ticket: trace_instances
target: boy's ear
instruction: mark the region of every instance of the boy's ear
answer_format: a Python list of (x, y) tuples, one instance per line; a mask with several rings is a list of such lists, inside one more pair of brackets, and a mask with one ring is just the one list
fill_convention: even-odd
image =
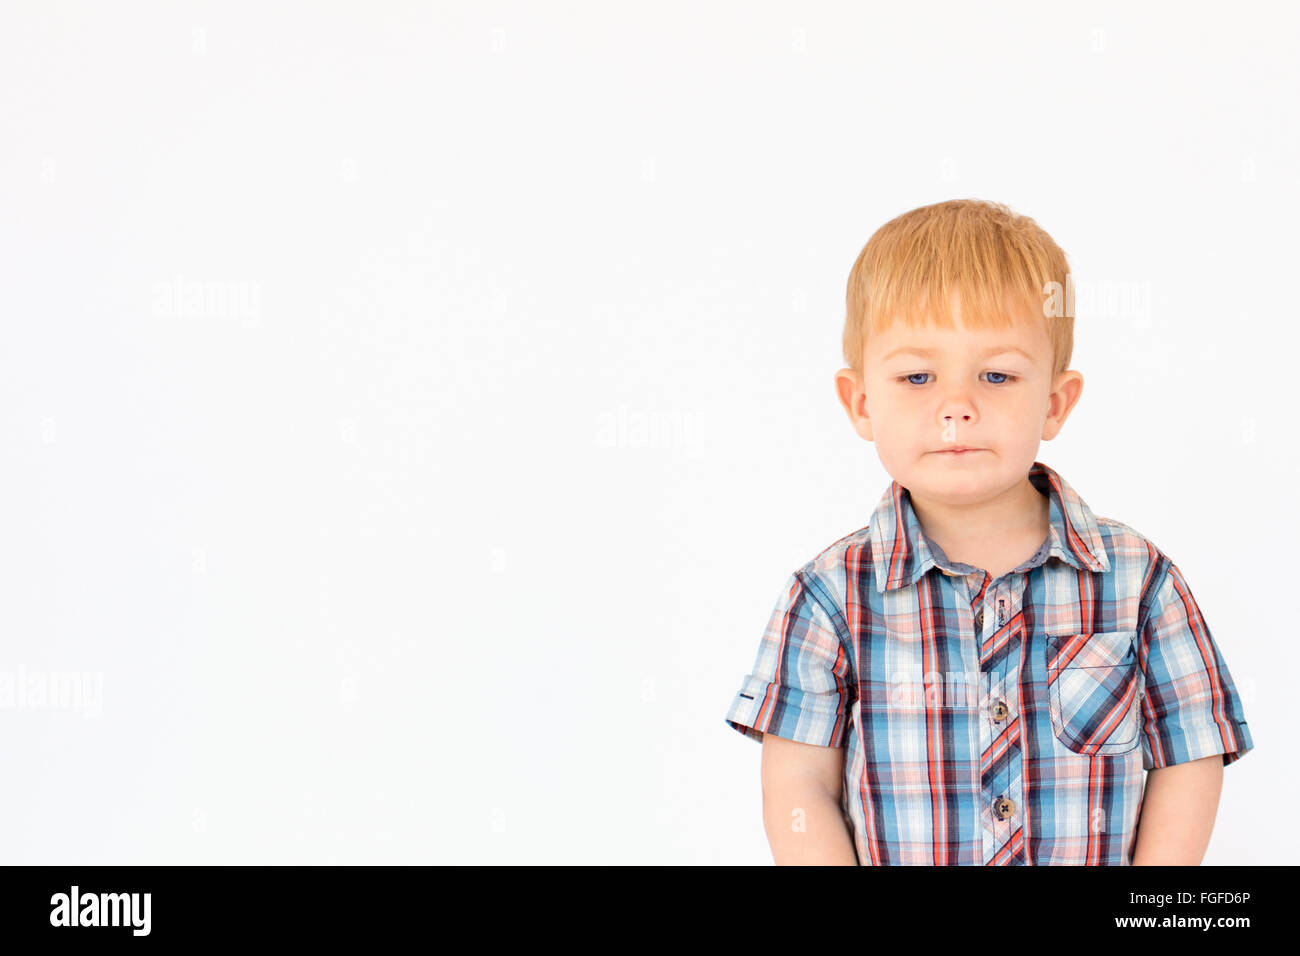
[(835, 373), (835, 385), (837, 394), (849, 417), (854, 429), (864, 440), (873, 441), (872, 424), (866, 408), (865, 393), (861, 377), (851, 368), (844, 368)]
[(1083, 386), (1083, 376), (1078, 371), (1066, 370), (1057, 375), (1049, 399), (1049, 407), (1042, 434), (1042, 440), (1050, 440), (1060, 433), (1067, 418), (1080, 399)]

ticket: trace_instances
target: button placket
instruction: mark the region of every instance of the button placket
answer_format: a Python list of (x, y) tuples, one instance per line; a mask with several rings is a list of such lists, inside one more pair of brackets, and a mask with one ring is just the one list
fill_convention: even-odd
[[(992, 587), (983, 595), (982, 605), (974, 617), (982, 667), (987, 666), (986, 695), (982, 703), (981, 742), (984, 746), (981, 763), (981, 782), (985, 804), (983, 814), (985, 860), (997, 866), (1027, 862), (1027, 847), (1020, 809), (1023, 798), (1022, 786), (1023, 732), (1017, 709), (1020, 702), (1019, 681), (1024, 659), (1026, 634), (1014, 612), (1017, 577), (1011, 582)], [(984, 611), (995, 619), (986, 622)]]

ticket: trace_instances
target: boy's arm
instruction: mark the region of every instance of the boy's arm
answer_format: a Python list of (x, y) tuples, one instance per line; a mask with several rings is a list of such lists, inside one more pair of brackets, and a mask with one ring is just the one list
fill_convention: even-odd
[(1166, 865), (1195, 866), (1200, 864), (1208, 845), (1216, 814), (1223, 780), (1224, 762), (1222, 753), (1149, 771), (1142, 800), (1137, 839), (1132, 865)]
[(764, 825), (776, 865), (859, 865), (840, 801), (845, 748), (810, 745), (764, 733), (761, 767)]

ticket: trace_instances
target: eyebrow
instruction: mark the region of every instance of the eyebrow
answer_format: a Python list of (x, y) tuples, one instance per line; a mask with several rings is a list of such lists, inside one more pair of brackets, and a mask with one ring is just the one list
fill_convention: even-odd
[[(1008, 345), (1001, 345), (989, 348), (980, 353), (980, 357), (986, 358), (993, 355), (1005, 353), (1017, 353), (1033, 362), (1035, 358), (1024, 350), (1016, 346)], [(895, 350), (884, 357), (881, 361), (887, 361), (897, 355), (905, 353), (915, 354), (924, 357), (934, 356), (938, 351), (937, 349), (912, 347), (904, 347)]]

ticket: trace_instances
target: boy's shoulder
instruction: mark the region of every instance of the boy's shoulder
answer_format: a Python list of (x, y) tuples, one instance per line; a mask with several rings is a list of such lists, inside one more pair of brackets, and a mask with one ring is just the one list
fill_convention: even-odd
[(783, 592), (782, 603), (788, 602), (797, 590), (806, 593), (835, 621), (842, 640), (845, 633), (842, 615), (851, 575), (863, 574), (874, 576), (870, 545), (872, 528), (869, 524), (831, 543), (796, 570), (787, 581), (787, 590), (793, 583), (795, 589)]
[(800, 567), (796, 573), (800, 577), (832, 583), (843, 580), (850, 565), (861, 568), (869, 573), (872, 559), (871, 544), (872, 527), (870, 523), (840, 538), (824, 548)]
[(1122, 521), (1098, 515), (1093, 516), (1105, 540), (1106, 548), (1111, 565), (1111, 574), (1119, 570), (1116, 559), (1129, 562), (1136, 561), (1150, 565), (1162, 560), (1169, 561), (1168, 556), (1147, 536)]

